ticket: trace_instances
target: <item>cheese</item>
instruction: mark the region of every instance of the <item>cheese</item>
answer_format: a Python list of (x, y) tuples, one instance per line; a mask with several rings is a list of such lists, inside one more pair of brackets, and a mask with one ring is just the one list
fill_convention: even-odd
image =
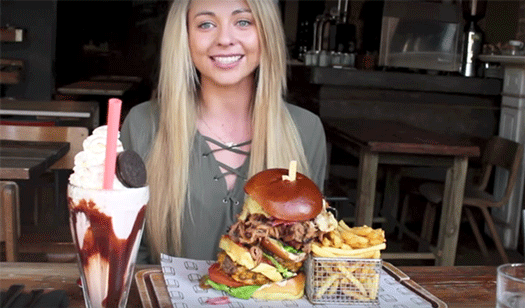
[(240, 214), (238, 219), (241, 221), (247, 220), (246, 219), (249, 214), (261, 214), (265, 216), (266, 217), (270, 217), (270, 215), (264, 211), (260, 205), (253, 199), (249, 196), (245, 197), (245, 201), (242, 212)]
[(279, 281), (284, 280), (282, 276), (275, 267), (265, 263), (260, 263), (259, 265), (252, 269), (253, 272), (257, 272), (262, 274), (270, 279), (275, 282), (275, 281)]

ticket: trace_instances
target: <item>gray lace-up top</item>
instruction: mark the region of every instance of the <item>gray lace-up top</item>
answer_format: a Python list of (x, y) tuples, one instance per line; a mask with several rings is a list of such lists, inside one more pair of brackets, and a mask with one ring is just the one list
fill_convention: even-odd
[[(215, 140), (202, 135), (198, 131), (195, 136), (193, 151), (190, 168), (190, 194), (184, 214), (182, 237), (182, 257), (203, 260), (215, 260), (218, 250), (219, 239), (236, 220), (236, 215), (241, 211), (244, 199), (243, 187), (247, 177), (249, 162), (249, 153), (244, 152), (248, 156), (243, 165), (238, 168), (233, 168), (216, 161), (207, 141), (212, 142), (222, 148), (217, 150), (229, 150), (238, 153), (243, 152), (234, 147), (229, 147)], [(294, 105), (287, 104), (290, 113), (299, 130), (310, 170), (310, 177), (322, 190), (325, 177), (326, 161), (326, 142), (323, 128), (320, 119), (312, 113)], [(121, 129), (121, 139), (125, 148), (134, 150), (146, 160), (156, 133), (158, 120), (158, 110), (155, 103), (146, 102), (133, 107), (125, 119)], [(143, 238), (143, 245), (139, 253), (137, 263), (150, 263), (147, 245)], [(232, 173), (238, 175), (233, 189), (228, 190), (224, 176)], [(219, 168), (223, 168), (228, 171), (223, 174)]]

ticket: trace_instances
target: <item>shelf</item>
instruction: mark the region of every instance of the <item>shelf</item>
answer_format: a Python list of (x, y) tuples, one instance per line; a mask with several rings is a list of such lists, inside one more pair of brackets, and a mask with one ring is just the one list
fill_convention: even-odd
[(3, 42), (22, 42), (24, 39), (24, 31), (23, 29), (15, 28), (7, 28), (4, 27), (0, 28), (0, 41)]
[(0, 59), (0, 84), (18, 84), (21, 80), (24, 64), (22, 60), (16, 59)]
[(484, 62), (491, 62), (500, 63), (503, 65), (511, 65), (524, 66), (525, 68), (525, 56), (521, 55), (479, 55), (479, 59)]

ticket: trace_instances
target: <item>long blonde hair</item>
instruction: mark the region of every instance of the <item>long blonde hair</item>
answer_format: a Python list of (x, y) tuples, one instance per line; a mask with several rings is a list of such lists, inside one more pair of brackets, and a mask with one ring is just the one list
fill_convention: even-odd
[[(158, 86), (157, 101), (160, 113), (158, 132), (148, 159), (148, 177), (150, 188), (150, 201), (147, 211), (146, 229), (152, 257), (156, 260), (161, 252), (173, 255), (181, 255), (181, 231), (184, 209), (188, 201), (189, 167), (193, 141), (195, 137), (198, 99), (198, 75), (192, 61), (188, 42), (187, 23), (187, 14), (191, 0), (174, 1), (168, 15), (164, 32), (161, 54), (161, 65)], [(283, 30), (278, 10), (273, 0), (246, 0), (256, 20), (261, 48), (261, 57), (255, 80), (256, 85), (252, 108), (252, 116), (253, 134), (248, 177), (266, 168), (287, 167), (291, 160), (298, 160), (298, 170), (308, 175), (308, 168), (301, 140), (296, 127), (284, 103), (283, 99), (286, 89), (286, 63), (287, 55)]]

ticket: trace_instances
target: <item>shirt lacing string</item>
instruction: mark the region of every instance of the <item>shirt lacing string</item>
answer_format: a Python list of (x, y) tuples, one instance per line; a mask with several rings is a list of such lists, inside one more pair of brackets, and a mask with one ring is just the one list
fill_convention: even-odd
[[(205, 140), (210, 142), (220, 147), (219, 149), (215, 149), (203, 154), (206, 157), (215, 152), (225, 150), (244, 155), (249, 155), (250, 153), (246, 151), (239, 149), (239, 147), (250, 144), (251, 140), (246, 141), (241, 143), (229, 145), (223, 144), (223, 143), (206, 136), (203, 136)], [(213, 177), (214, 180), (217, 181), (221, 178), (231, 174), (234, 174), (246, 181), (247, 177), (241, 174), (240, 171), (225, 164), (217, 161), (218, 165), (227, 171)], [(231, 196), (232, 191), (228, 191), (227, 196), (223, 199), (223, 203), (228, 203), (236, 205), (240, 204), (238, 200), (234, 200)]]
[[(239, 154), (246, 155), (251, 154), (238, 148), (250, 144), (251, 140), (236, 144), (228, 145), (223, 144), (223, 143), (206, 136), (203, 136), (205, 140), (210, 142), (220, 147), (219, 149), (215, 149), (202, 155), (207, 156), (211, 154), (219, 151), (226, 150)], [(226, 175), (234, 174), (243, 179), (246, 179), (246, 176), (242, 175), (238, 170), (227, 165), (221, 162), (217, 161), (220, 167), (228, 171), (220, 174), (221, 175), (216, 175), (214, 178), (216, 181), (223, 177), (228, 176)]]

